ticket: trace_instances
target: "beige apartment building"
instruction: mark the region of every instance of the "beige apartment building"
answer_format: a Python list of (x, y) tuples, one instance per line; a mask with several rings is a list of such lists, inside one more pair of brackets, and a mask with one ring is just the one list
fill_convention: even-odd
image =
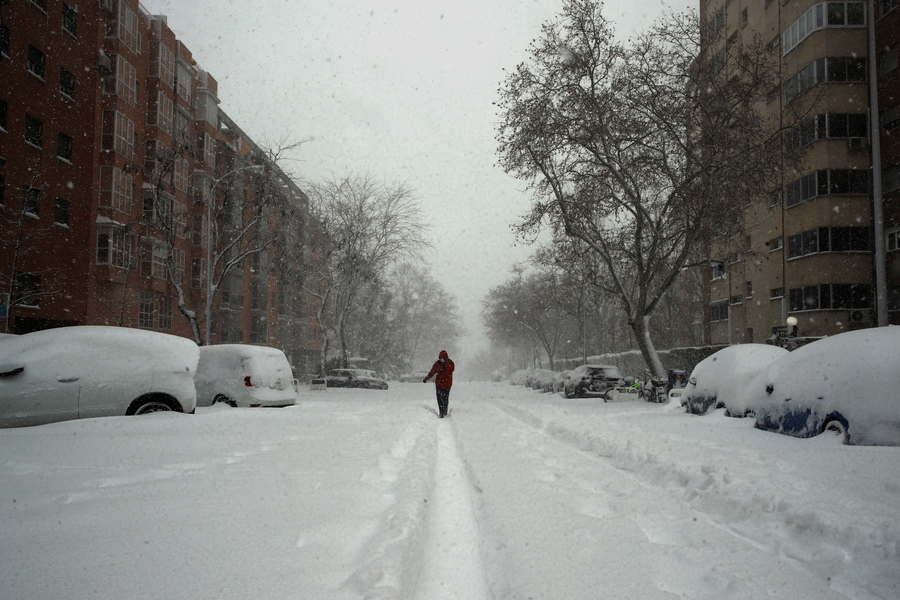
[[(900, 324), (900, 199), (900, 132), (897, 52), (900, 35), (898, 0), (878, 0), (872, 16), (866, 2), (798, 0), (701, 0), (702, 40), (707, 57), (723, 56), (729, 46), (761, 40), (778, 60), (780, 71), (763, 109), (783, 123), (800, 122), (785, 134), (784, 156), (772, 156), (783, 164), (782, 181), (768, 198), (754, 200), (748, 218), (748, 235), (740, 239), (720, 240), (719, 251), (706, 275), (705, 328), (708, 343), (774, 342), (794, 316), (798, 338), (813, 338), (876, 325), (876, 246), (873, 207), (873, 139), (870, 120), (877, 119), (884, 192), (884, 245), (887, 258), (888, 311), (890, 322)], [(875, 18), (878, 67), (870, 72), (868, 19)], [(869, 78), (876, 76), (880, 109), (872, 116)]]
[(210, 343), (243, 342), (283, 348), (300, 374), (315, 368), (320, 341), (315, 327), (309, 327), (315, 305), (302, 290), (308, 197), (219, 106), (217, 79), (203, 69), (169, 26), (165, 16), (149, 14), (137, 0), (0, 0), (0, 332), (23, 333), (58, 326), (96, 324), (144, 328), (192, 338), (198, 337), (183, 311), (198, 313), (200, 337)]

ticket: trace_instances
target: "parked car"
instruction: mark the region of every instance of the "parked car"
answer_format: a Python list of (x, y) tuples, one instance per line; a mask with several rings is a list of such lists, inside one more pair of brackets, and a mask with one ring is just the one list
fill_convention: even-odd
[(787, 350), (779, 347), (765, 344), (740, 344), (727, 347), (709, 356), (696, 365), (689, 378), (681, 399), (682, 404), (688, 413), (702, 415), (718, 408), (724, 408), (729, 416), (744, 417), (747, 411), (746, 401), (743, 397), (751, 381), (774, 361), (788, 354)]
[(556, 380), (557, 372), (545, 369), (535, 369), (526, 379), (526, 385), (537, 391), (546, 392), (551, 390), (552, 382)]
[(196, 398), (193, 377), (199, 358), (199, 349), (193, 341), (171, 335), (137, 329), (101, 326), (76, 326), (47, 330), (6, 338), (0, 344), (0, 427), (29, 426), (74, 419), (121, 415), (137, 415), (160, 411), (195, 412)]
[(571, 370), (565, 370), (558, 373), (556, 379), (554, 380), (552, 392), (556, 393), (560, 393), (564, 390), (565, 382), (566, 378), (571, 374)]
[(296, 404), (298, 383), (293, 377), (290, 365), (284, 353), (276, 348), (243, 344), (222, 344), (201, 347), (199, 364), (194, 379), (196, 385), (198, 406), (210, 406), (216, 403), (222, 403), (237, 407), (282, 407)]
[[(373, 389), (388, 390), (388, 383), (382, 379), (370, 376), (365, 370), (359, 369), (332, 369), (325, 377), (327, 387), (343, 387)], [(424, 378), (427, 373), (422, 376)]]
[(527, 377), (532, 373), (532, 369), (521, 369), (516, 371), (511, 374), (509, 379), (510, 385), (526, 385)]
[(609, 392), (616, 387), (625, 384), (617, 366), (597, 364), (584, 364), (572, 370), (564, 385), (564, 394), (566, 398), (579, 397), (595, 397), (606, 398)]
[(900, 327), (891, 326), (846, 332), (804, 345), (772, 363), (751, 383), (747, 396), (748, 407), (754, 414), (757, 428), (798, 437), (811, 437), (832, 430), (848, 444), (873, 445), (900, 445)]
[(414, 371), (414, 372), (401, 375), (399, 378), (399, 382), (420, 382), (428, 376), (428, 371)]

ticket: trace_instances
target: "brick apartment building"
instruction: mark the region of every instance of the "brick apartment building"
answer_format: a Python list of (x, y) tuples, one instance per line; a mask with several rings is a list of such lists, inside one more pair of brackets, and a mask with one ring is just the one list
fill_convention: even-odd
[[(787, 122), (794, 111), (806, 112), (800, 125), (786, 136), (782, 184), (769, 198), (753, 200), (748, 236), (724, 241), (706, 277), (705, 326), (707, 343), (766, 342), (794, 316), (799, 337), (816, 337), (876, 325), (876, 251), (873, 210), (873, 149), (870, 118), (879, 119), (884, 198), (884, 225), (887, 268), (888, 315), (891, 323), (900, 324), (900, 92), (898, 61), (900, 14), (897, 0), (876, 0), (875, 15), (870, 15), (866, 2), (818, 2), (814, 0), (701, 0), (702, 42), (707, 57), (722, 56), (731, 45), (762, 39), (780, 60), (780, 84), (771, 90), (764, 111)], [(876, 74), (868, 66), (868, 18), (875, 17)], [(879, 114), (873, 116), (870, 111), (869, 77), (877, 77)]]
[[(102, 324), (144, 328), (205, 340), (207, 296), (212, 298), (209, 343), (241, 342), (283, 348), (299, 373), (313, 370), (320, 342), (309, 324), (314, 307), (302, 290), (307, 197), (219, 107), (216, 79), (200, 68), (161, 16), (150, 15), (136, 0), (0, 0), (0, 303), (0, 331), (19, 333), (74, 324)], [(197, 313), (195, 328), (183, 314)]]

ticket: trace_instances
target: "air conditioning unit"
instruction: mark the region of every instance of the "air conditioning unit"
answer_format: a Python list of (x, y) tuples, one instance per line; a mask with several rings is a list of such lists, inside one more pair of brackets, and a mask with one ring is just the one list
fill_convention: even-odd
[(104, 54), (102, 54), (97, 57), (97, 65), (100, 70), (106, 73), (112, 73), (112, 61), (110, 57)]
[(868, 138), (862, 137), (854, 137), (847, 140), (848, 151), (853, 152), (862, 152), (868, 150), (869, 146)]
[(849, 314), (849, 321), (852, 323), (865, 323), (873, 321), (873, 311), (869, 310), (852, 310)]

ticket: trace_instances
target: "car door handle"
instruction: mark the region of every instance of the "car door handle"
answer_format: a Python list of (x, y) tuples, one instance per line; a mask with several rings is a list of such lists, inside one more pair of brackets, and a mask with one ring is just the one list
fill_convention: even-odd
[(76, 377), (59, 378), (58, 381), (61, 382), (74, 382), (79, 380), (79, 376), (74, 376)]

